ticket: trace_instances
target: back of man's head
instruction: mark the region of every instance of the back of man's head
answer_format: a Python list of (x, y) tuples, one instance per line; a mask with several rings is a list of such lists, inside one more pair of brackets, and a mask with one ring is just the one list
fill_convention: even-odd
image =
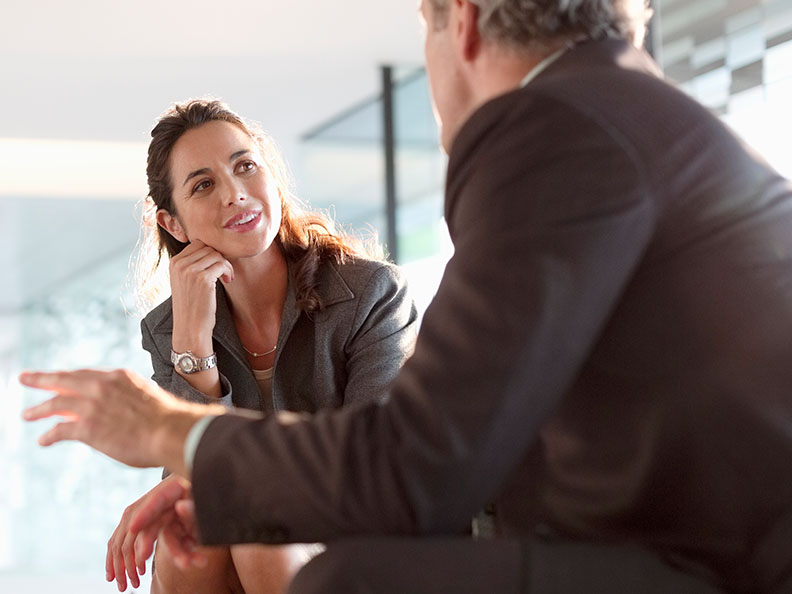
[[(478, 28), (484, 39), (518, 48), (527, 48), (561, 38), (624, 39), (639, 45), (643, 40), (646, 24), (651, 14), (646, 0), (467, 0), (479, 7)], [(442, 27), (452, 0), (427, 0), (435, 12), (435, 23)]]

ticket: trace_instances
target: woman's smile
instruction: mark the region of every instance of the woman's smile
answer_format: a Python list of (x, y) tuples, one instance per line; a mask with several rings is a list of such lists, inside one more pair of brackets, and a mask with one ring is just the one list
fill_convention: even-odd
[(232, 231), (241, 233), (251, 231), (258, 227), (262, 220), (262, 210), (249, 210), (237, 214), (230, 219), (225, 223), (224, 228)]

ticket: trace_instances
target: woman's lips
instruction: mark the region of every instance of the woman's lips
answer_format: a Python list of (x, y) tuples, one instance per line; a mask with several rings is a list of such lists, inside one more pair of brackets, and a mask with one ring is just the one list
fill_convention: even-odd
[(225, 228), (232, 231), (239, 232), (244, 232), (252, 230), (258, 225), (262, 217), (261, 211), (248, 211), (250, 212), (241, 213), (226, 223)]

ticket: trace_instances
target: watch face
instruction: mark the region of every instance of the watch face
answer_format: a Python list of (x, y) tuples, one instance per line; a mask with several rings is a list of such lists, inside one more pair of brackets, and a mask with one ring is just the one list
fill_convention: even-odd
[(183, 372), (188, 373), (192, 372), (194, 370), (195, 366), (193, 359), (188, 355), (187, 355), (180, 358), (178, 363), (179, 367)]

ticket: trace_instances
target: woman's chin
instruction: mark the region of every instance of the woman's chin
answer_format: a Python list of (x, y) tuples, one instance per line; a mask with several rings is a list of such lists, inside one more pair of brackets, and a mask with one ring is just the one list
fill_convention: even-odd
[(271, 255), (271, 251), (277, 251), (277, 245), (273, 242), (272, 242), (256, 246), (252, 246), (245, 248), (236, 247), (236, 249), (231, 249), (226, 253), (224, 255), (230, 262), (248, 260), (259, 258), (265, 258)]

